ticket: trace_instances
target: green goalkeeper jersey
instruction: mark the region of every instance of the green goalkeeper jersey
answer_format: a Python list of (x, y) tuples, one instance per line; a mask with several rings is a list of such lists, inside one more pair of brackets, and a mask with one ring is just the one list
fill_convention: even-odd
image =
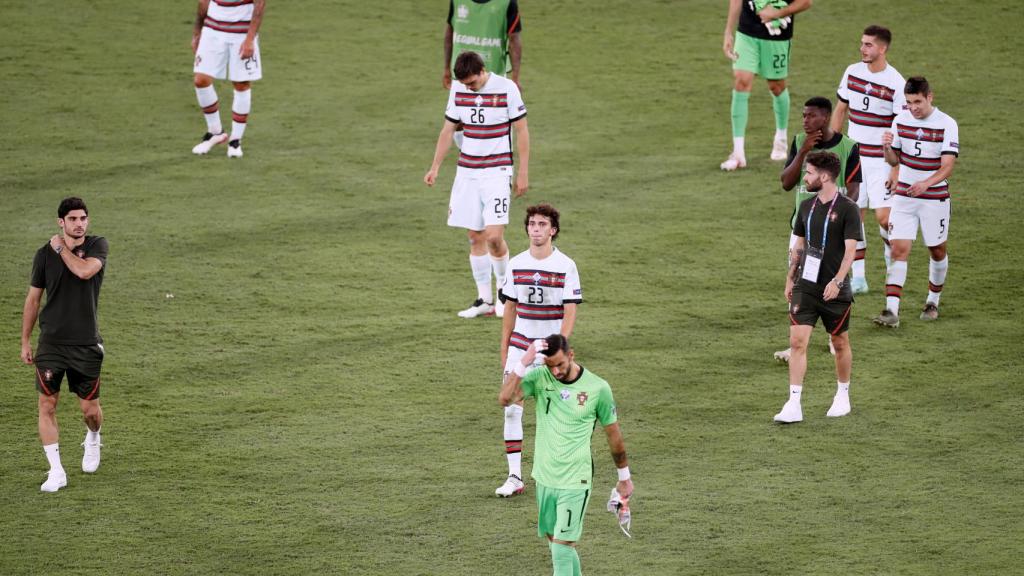
[(590, 441), (597, 421), (606, 427), (617, 421), (616, 409), (611, 389), (607, 382), (582, 367), (576, 380), (571, 383), (562, 382), (555, 378), (545, 365), (529, 372), (520, 383), (524, 397), (534, 397), (537, 403), (535, 454), (532, 476), (539, 484), (556, 489), (586, 489), (591, 487), (593, 468)]

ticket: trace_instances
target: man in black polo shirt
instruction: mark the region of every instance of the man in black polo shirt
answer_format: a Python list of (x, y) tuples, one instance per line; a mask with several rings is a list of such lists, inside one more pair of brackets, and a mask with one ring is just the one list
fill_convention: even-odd
[[(103, 417), (99, 401), (100, 371), (104, 353), (97, 320), (98, 301), (108, 250), (106, 238), (86, 235), (89, 223), (87, 206), (80, 198), (68, 197), (58, 207), (58, 223), (62, 233), (53, 236), (35, 255), (28, 294), (24, 304), (20, 359), (27, 364), (35, 364), (35, 381), (39, 394), (39, 433), (50, 467), (47, 480), (40, 486), (43, 492), (55, 492), (68, 483), (59, 455), (56, 410), (62, 378), (67, 375), (69, 389), (78, 395), (87, 430), (82, 468), (87, 473), (96, 472), (100, 462), (100, 429)], [(38, 345), (34, 354), (31, 345), (31, 335), (38, 317), (40, 329)], [(40, 315), (40, 305), (44, 289), (47, 295), (46, 304)]]
[(793, 233), (796, 237), (793, 250), (794, 255), (784, 294), (790, 303), (790, 343), (792, 351), (789, 363), (790, 387), (789, 399), (774, 418), (776, 422), (789, 423), (802, 421), (801, 394), (807, 363), (807, 346), (812, 331), (819, 317), (829, 332), (834, 347), (838, 389), (827, 415), (833, 417), (844, 416), (850, 412), (849, 391), (852, 357), (847, 331), (853, 299), (848, 277), (855, 255), (857, 242), (862, 239), (860, 214), (856, 203), (840, 193), (836, 182), (841, 170), (840, 158), (827, 150), (807, 154), (804, 182), (808, 191), (816, 192), (816, 196), (803, 202), (798, 211)]

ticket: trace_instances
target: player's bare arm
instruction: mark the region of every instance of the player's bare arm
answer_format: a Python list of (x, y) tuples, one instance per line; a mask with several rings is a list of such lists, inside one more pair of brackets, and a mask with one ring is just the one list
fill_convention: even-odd
[(508, 406), (523, 399), (522, 391), (520, 385), (527, 369), (534, 361), (539, 350), (543, 350), (546, 345), (545, 340), (534, 340), (525, 352), (518, 365), (506, 376), (498, 396), (498, 401), (501, 406)]
[(907, 191), (908, 195), (915, 197), (926, 192), (928, 188), (945, 180), (952, 174), (957, 157), (951, 154), (942, 154), (940, 162), (940, 167), (933, 175), (910, 186)]
[(424, 181), (427, 185), (432, 187), (436, 181), (439, 169), (453, 141), (453, 137), (457, 124), (446, 118), (435, 147), (435, 153), (431, 167), (424, 177)]
[(193, 29), (193, 33), (191, 43), (191, 47), (194, 54), (197, 50), (203, 26), (206, 16), (210, 0), (199, 0), (197, 10), (196, 18)]
[(31, 335), (37, 320), (42, 298), (43, 289), (32, 286), (30, 286), (23, 307), (23, 317), (21, 337), (21, 348), (20, 357), (23, 362), (27, 364), (32, 364), (34, 360), (31, 345)]
[(851, 181), (847, 183), (846, 188), (847, 192), (846, 195), (850, 200), (855, 202), (859, 200), (860, 186), (860, 182)]
[(259, 31), (262, 21), (265, 8), (266, 0), (255, 0), (253, 4), (254, 8), (248, 32), (240, 47), (239, 53), (242, 59), (251, 59), (255, 51), (254, 43)]
[(798, 279), (799, 266), (803, 259), (805, 247), (805, 242), (803, 237), (797, 237), (790, 254), (790, 268), (787, 274), (786, 283), (784, 293), (787, 302), (791, 300), (793, 288)]
[(889, 175), (886, 180), (885, 184), (885, 188), (891, 193), (895, 190), (898, 180), (898, 175), (899, 169), (898, 165), (893, 165), (890, 169)]
[(894, 139), (893, 132), (887, 131), (882, 134), (882, 144), (884, 157), (887, 163), (891, 166), (898, 166), (899, 162), (899, 154), (892, 146)]
[(504, 370), (507, 360), (508, 348), (510, 344), (511, 335), (514, 329), (516, 318), (516, 302), (508, 298), (504, 303), (504, 314), (502, 320), (502, 329), (500, 347), (500, 351), (501, 369)]
[(568, 339), (572, 336), (573, 329), (576, 322), (578, 307), (577, 303), (565, 303), (563, 306), (563, 319), (560, 333)]
[(766, 23), (776, 19), (780, 19), (800, 13), (810, 8), (812, 4), (812, 0), (794, 0), (792, 3), (781, 9), (768, 6), (758, 12), (762, 22)]
[(738, 56), (734, 50), (735, 32), (737, 26), (742, 0), (730, 0), (729, 7), (723, 41), (723, 51), (727, 58), (733, 61), (737, 60)]
[(794, 158), (784, 169), (781, 175), (781, 181), (784, 190), (789, 191), (793, 189), (799, 181), (802, 169), (806, 156), (812, 151), (814, 146), (822, 140), (822, 132), (819, 130), (807, 135), (806, 139)]
[(96, 258), (81, 258), (74, 254), (73, 249), (68, 249), (66, 244), (62, 235), (59, 234), (52, 237), (50, 243), (52, 249), (59, 254), (62, 260), (75, 276), (83, 280), (88, 280), (101, 270), (103, 265), (102, 261)]
[(442, 78), (442, 84), (445, 89), (451, 89), (451, 73), (453, 42), (453, 29), (450, 23), (446, 23), (443, 45), (444, 65), (444, 70)]
[(835, 132), (842, 132), (842, 126), (846, 121), (849, 107), (847, 103), (838, 98), (833, 110), (830, 122), (831, 129)]
[(843, 281), (849, 272), (855, 257), (857, 240), (853, 239), (846, 239), (844, 255), (839, 271), (832, 281), (827, 284), (823, 292), (823, 300), (828, 301), (835, 299), (838, 295), (840, 291), (839, 283)]
[(530, 148), (530, 142), (527, 119), (523, 117), (514, 122), (518, 153), (518, 168), (514, 186), (514, 197), (518, 198), (526, 194), (529, 186), (528, 172)]
[[(628, 459), (624, 442), (619, 425), (617, 422), (605, 427), (605, 430), (611, 455), (617, 469), (628, 469)], [(616, 489), (623, 499), (629, 499), (633, 492), (634, 487), (631, 479), (627, 478), (617, 482)]]
[(510, 79), (519, 86), (520, 65), (522, 53), (522, 45), (520, 32), (510, 33), (508, 40), (509, 52), (509, 56), (511, 67)]

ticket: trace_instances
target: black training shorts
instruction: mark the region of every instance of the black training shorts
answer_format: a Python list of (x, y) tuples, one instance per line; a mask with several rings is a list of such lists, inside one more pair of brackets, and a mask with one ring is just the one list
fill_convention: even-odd
[(60, 385), (66, 373), (69, 389), (84, 400), (94, 400), (99, 398), (100, 386), (100, 374), (104, 353), (102, 344), (86, 345), (65, 345), (40, 342), (34, 357), (36, 387), (42, 395), (51, 396), (60, 392)]
[(825, 301), (820, 296), (809, 294), (794, 290), (791, 299), (789, 313), (791, 325), (800, 325), (815, 326), (819, 317), (823, 324), (831, 335), (837, 335), (847, 331), (849, 327), (849, 319), (852, 302), (835, 300)]

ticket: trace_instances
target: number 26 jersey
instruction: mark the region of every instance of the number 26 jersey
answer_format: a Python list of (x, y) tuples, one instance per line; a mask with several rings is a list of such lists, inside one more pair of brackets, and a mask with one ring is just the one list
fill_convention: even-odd
[(458, 81), (453, 81), (445, 113), (446, 120), (464, 125), (464, 138), (459, 157), (457, 175), (473, 178), (480, 178), (512, 175), (513, 158), (512, 145), (512, 124), (526, 116), (526, 108), (517, 85), (510, 80), (492, 72), (484, 86), (476, 93)]

